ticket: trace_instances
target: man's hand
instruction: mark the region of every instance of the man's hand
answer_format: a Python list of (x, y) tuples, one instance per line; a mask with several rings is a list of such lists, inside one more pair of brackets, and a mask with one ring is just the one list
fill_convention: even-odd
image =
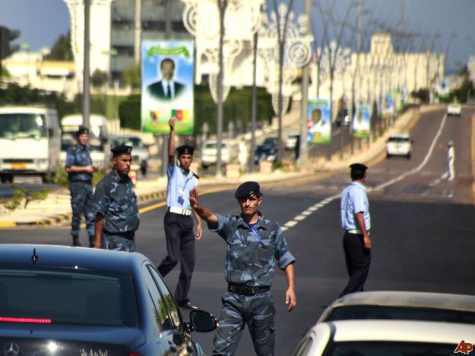
[(200, 223), (195, 226), (195, 239), (197, 240), (201, 240), (203, 235), (203, 228), (201, 223)]
[(198, 194), (196, 190), (197, 189), (193, 189), (190, 193), (189, 200), (190, 200), (190, 204), (193, 209), (195, 209), (199, 207), (199, 203)]
[(171, 117), (169, 121), (170, 130), (173, 131), (174, 131), (176, 122), (176, 117)]
[(363, 240), (364, 246), (366, 249), (371, 249), (372, 247), (372, 242), (369, 236), (369, 234), (368, 236), (367, 234), (363, 236)]
[(291, 311), (296, 307), (297, 301), (296, 294), (294, 288), (290, 287), (286, 290), (285, 299), (285, 303), (288, 307), (288, 311), (290, 312)]
[(86, 173), (91, 173), (91, 174), (97, 171), (97, 169), (95, 167), (91, 166), (87, 166), (83, 169), (85, 169)]

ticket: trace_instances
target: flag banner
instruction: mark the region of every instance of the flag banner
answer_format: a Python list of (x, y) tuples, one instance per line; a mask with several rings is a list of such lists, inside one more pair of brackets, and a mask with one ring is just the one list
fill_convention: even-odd
[(354, 136), (360, 138), (365, 138), (369, 137), (371, 125), (371, 106), (368, 104), (359, 104), (356, 109), (356, 113), (355, 117), (353, 121), (353, 128), (352, 126)]
[(318, 99), (309, 101), (307, 109), (307, 117), (308, 131), (307, 142), (314, 144), (329, 144), (331, 141), (331, 129), (332, 125), (330, 115), (330, 109), (329, 100), (325, 99)]
[(169, 130), (168, 120), (172, 117), (177, 117), (176, 129), (177, 135), (192, 135), (194, 123), (193, 78), (193, 41), (159, 40), (155, 41), (147, 40), (142, 42), (142, 86), (141, 109), (141, 121), (143, 131), (158, 134), (167, 134)]

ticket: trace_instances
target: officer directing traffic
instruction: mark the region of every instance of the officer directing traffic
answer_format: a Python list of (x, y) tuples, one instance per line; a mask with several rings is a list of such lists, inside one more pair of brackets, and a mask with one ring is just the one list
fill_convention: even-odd
[(133, 190), (133, 185), (129, 175), (132, 158), (131, 153), (132, 147), (124, 145), (120, 145), (112, 148), (112, 156), (113, 167), (111, 171), (97, 184), (94, 196), (95, 209), (96, 213), (95, 234), (95, 247), (114, 250), (127, 251), (131, 252), (136, 250), (134, 237), (135, 233), (139, 226), (139, 219), (137, 202), (137, 198)]
[(198, 215), (208, 223), (208, 227), (224, 239), (226, 244), (225, 275), (228, 286), (228, 291), (222, 298), (223, 305), (215, 338), (213, 355), (234, 355), (243, 329), (246, 323), (250, 332), (256, 354), (262, 356), (274, 355), (275, 336), (274, 331), (274, 318), (275, 310), (270, 289), (274, 271), (277, 266), (286, 273), (288, 287), (285, 294), (285, 302), (290, 312), (296, 305), (296, 298), (294, 278), (294, 266), (295, 258), (290, 252), (286, 241), (278, 224), (265, 218), (259, 210), (263, 200), (258, 182), (245, 182), (239, 186), (235, 192), (235, 196), (241, 208), (241, 214), (237, 216), (227, 216), (216, 214), (207, 208), (200, 205), (196, 192), (192, 192), (190, 199), (191, 205)]
[(95, 219), (92, 205), (93, 199), (92, 177), (94, 172), (97, 170), (93, 165), (88, 145), (89, 141), (89, 130), (85, 127), (80, 126), (76, 134), (77, 144), (69, 148), (67, 151), (65, 166), (65, 171), (68, 173), (69, 187), (71, 198), (72, 217), (71, 226), (72, 246), (82, 246), (79, 239), (80, 231), (81, 216), (84, 215), (86, 223), (86, 227), (89, 239), (89, 246), (93, 248), (94, 240), (94, 225)]
[(340, 296), (355, 292), (362, 291), (369, 272), (372, 242), (370, 236), (371, 223), (370, 218), (368, 196), (364, 184), (366, 176), (367, 166), (359, 163), (350, 165), (352, 183), (343, 190), (341, 198), (341, 221), (344, 232), (343, 243), (344, 250), (347, 269), (349, 276), (349, 282), (341, 293)]
[(176, 149), (179, 164), (175, 164), (175, 131), (176, 117), (169, 120), (170, 132), (168, 142), (168, 159), (167, 176), (168, 180), (167, 191), (167, 203), (168, 209), (164, 218), (164, 224), (167, 248), (167, 255), (158, 267), (158, 271), (165, 277), (180, 261), (181, 269), (175, 293), (175, 299), (180, 307), (191, 309), (197, 308), (191, 302), (188, 297), (195, 264), (195, 239), (202, 239), (202, 223), (198, 216), (192, 211), (189, 200), (190, 192), (198, 186), (198, 176), (190, 170), (194, 150), (192, 146), (184, 144)]

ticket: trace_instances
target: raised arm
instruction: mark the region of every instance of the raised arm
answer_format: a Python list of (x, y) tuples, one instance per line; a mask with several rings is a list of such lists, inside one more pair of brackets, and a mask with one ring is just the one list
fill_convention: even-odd
[(198, 197), (198, 194), (196, 190), (193, 190), (190, 194), (190, 204), (192, 208), (200, 218), (207, 222), (209, 224), (215, 225), (218, 224), (218, 216), (209, 209), (200, 205)]
[(173, 117), (169, 120), (170, 131), (168, 141), (168, 164), (170, 165), (174, 165), (175, 163), (175, 135), (176, 137), (175, 129), (176, 119), (177, 118)]

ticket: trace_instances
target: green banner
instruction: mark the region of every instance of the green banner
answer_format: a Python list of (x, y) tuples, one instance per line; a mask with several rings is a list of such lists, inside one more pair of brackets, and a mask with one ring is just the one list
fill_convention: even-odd
[(183, 46), (174, 48), (165, 48), (158, 46), (154, 46), (156, 47), (152, 47), (147, 50), (147, 57), (160, 56), (178, 56), (182, 55), (186, 58), (190, 58), (190, 53), (187, 48), (188, 47)]

